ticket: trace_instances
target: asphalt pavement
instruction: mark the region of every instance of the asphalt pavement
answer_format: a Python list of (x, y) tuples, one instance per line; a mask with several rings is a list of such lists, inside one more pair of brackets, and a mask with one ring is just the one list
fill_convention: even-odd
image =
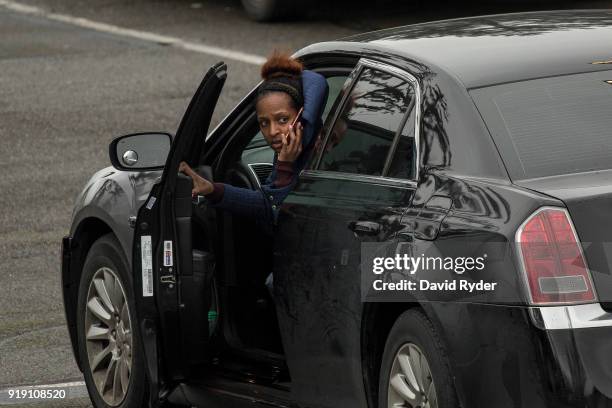
[[(75, 364), (65, 324), (60, 286), (60, 241), (68, 232), (74, 197), (94, 171), (109, 165), (108, 144), (114, 136), (141, 131), (168, 131), (174, 133), (191, 97), (207, 68), (223, 58), (228, 64), (228, 79), (213, 121), (214, 126), (258, 81), (257, 58), (264, 58), (274, 47), (292, 51), (314, 42), (334, 39), (364, 31), (427, 20), (526, 8), (612, 7), (611, 1), (568, 3), (471, 4), (467, 7), (448, 2), (444, 8), (418, 3), (398, 5), (386, 0), (375, 7), (366, 2), (348, 10), (352, 3), (340, 2), (311, 11), (304, 20), (271, 24), (258, 24), (248, 20), (237, 1), (129, 0), (0, 0), (0, 170), (0, 252), (6, 260), (0, 263), (0, 405), (82, 407), (90, 406), (82, 384), (82, 376)], [(43, 402), (9, 399), (8, 390), (36, 385), (54, 385), (69, 390), (67, 400)]]

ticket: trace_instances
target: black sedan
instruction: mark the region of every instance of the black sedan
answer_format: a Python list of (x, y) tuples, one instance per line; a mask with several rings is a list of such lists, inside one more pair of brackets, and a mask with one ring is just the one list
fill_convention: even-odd
[[(365, 407), (612, 407), (612, 215), (612, 11), (574, 11), (487, 16), (413, 25), (310, 46), (297, 53), (308, 68), (326, 76), (330, 88), (322, 136), (294, 190), (283, 202), (273, 240), (264, 238), (256, 220), (234, 216), (191, 198), (191, 180), (176, 170), (184, 160), (205, 177), (256, 190), (271, 171), (272, 153), (259, 132), (254, 110), (255, 89), (206, 137), (210, 117), (226, 77), (226, 65), (218, 64), (208, 72), (190, 104), (175, 137), (162, 133), (132, 134), (115, 139), (109, 148), (113, 166), (96, 172), (77, 199), (70, 234), (63, 241), (62, 277), (66, 317), (76, 357), (95, 407), (190, 406)], [(273, 294), (263, 283), (273, 270)]]

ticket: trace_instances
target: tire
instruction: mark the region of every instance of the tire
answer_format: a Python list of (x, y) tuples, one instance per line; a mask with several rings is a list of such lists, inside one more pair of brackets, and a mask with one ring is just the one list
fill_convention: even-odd
[(439, 336), (432, 324), (424, 314), (417, 310), (408, 310), (401, 315), (394, 324), (387, 339), (382, 359), (379, 380), (378, 408), (389, 408), (395, 406), (402, 406), (414, 408), (454, 408), (458, 406), (454, 384), (447, 356)]
[(147, 385), (145, 373), (144, 357), (142, 352), (138, 325), (135, 320), (133, 287), (128, 263), (118, 241), (111, 233), (96, 240), (86, 257), (79, 286), (77, 309), (78, 350), (89, 395), (95, 408), (122, 408), (146, 406), (146, 395)]
[(301, 0), (240, 0), (247, 14), (253, 21), (264, 22), (276, 21), (285, 18), (295, 17), (301, 9)]

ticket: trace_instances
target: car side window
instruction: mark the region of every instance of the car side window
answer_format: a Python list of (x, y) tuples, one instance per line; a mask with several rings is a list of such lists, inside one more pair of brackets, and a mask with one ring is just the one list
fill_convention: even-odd
[[(318, 170), (333, 171), (376, 176), (382, 175), (386, 160), (398, 130), (402, 124), (406, 112), (414, 95), (411, 83), (405, 79), (374, 68), (364, 67), (330, 132)], [(406, 143), (401, 143), (401, 149), (407, 150)]]

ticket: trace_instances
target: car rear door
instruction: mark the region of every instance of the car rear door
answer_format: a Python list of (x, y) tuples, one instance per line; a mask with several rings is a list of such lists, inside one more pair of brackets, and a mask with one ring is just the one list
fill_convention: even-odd
[(362, 59), (352, 75), (352, 80), (346, 84), (342, 101), (332, 112), (326, 126), (329, 130), (319, 150), (318, 163), (302, 173), (298, 185), (284, 202), (279, 219), (274, 262), (274, 289), (283, 343), (292, 380), (292, 394), (299, 404), (317, 406), (366, 406), (360, 357), (361, 319), (363, 311), (360, 264), (363, 245), (393, 242), (399, 229), (402, 216), (412, 200), (416, 186), (418, 155), (416, 147), (419, 98), (418, 83), (414, 77), (393, 67)]
[(160, 182), (154, 186), (146, 202), (139, 210), (135, 228), (133, 255), (134, 288), (137, 317), (142, 335), (142, 346), (145, 354), (152, 406), (159, 404), (159, 397), (168, 386), (189, 376), (191, 367), (205, 361), (209, 337), (207, 309), (211, 292), (210, 288), (214, 261), (212, 254), (193, 250), (191, 224), (192, 209), (191, 178), (178, 173), (179, 162), (184, 161), (194, 164), (202, 153), (203, 145), (214, 109), (226, 78), (226, 64), (218, 63), (209, 69), (189, 105), (177, 132)]

